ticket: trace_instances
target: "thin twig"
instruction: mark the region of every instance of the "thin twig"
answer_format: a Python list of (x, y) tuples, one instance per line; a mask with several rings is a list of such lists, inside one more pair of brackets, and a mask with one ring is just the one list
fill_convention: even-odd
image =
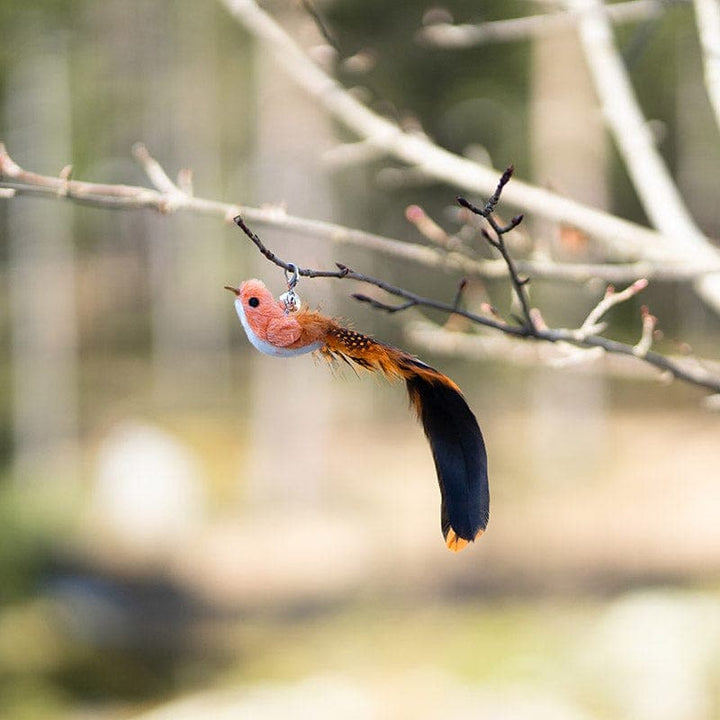
[(647, 306), (641, 307), (642, 327), (642, 332), (640, 340), (634, 347), (634, 353), (637, 357), (644, 358), (650, 350), (652, 344), (655, 331), (657, 324), (657, 318), (649, 312)]
[[(322, 278), (351, 279), (380, 288), (390, 294), (404, 299), (414, 305), (430, 308), (451, 313), (456, 311), (453, 305), (421, 296), (377, 278), (356, 272), (344, 264), (336, 263), (337, 271), (318, 270), (299, 267), (298, 272), (300, 276), (310, 278)], [(255, 245), (264, 257), (277, 266), (285, 270), (291, 270), (290, 263), (284, 261), (268, 248), (255, 232), (249, 228), (242, 217), (239, 216), (233, 219), (238, 226)], [(519, 336), (528, 335), (527, 329), (462, 311), (458, 312), (480, 324)], [(394, 313), (394, 306), (389, 306)], [(362, 302), (367, 302), (363, 297)], [(383, 307), (386, 311), (389, 307)]]
[(453, 307), (457, 310), (460, 306), (463, 296), (465, 289), (467, 288), (468, 282), (466, 278), (463, 278), (458, 284), (455, 296), (453, 302)]
[(319, 32), (329, 45), (337, 52), (339, 57), (342, 53), (338, 42), (334, 36), (330, 31), (326, 23), (321, 15), (310, 1), (311, 0), (300, 0), (303, 7), (315, 24)]
[(411, 300), (398, 305), (392, 305), (379, 301), (376, 299), (360, 293), (353, 293), (351, 297), (359, 302), (368, 304), (375, 309), (381, 310), (393, 314), (399, 312), (404, 311), (416, 306), (416, 302)]
[(531, 334), (535, 334), (536, 329), (533, 315), (531, 311), (527, 290), (528, 277), (520, 278), (514, 261), (507, 249), (504, 239), (504, 235), (514, 229), (522, 222), (523, 216), (519, 215), (511, 219), (509, 223), (501, 227), (494, 218), (493, 213), (500, 199), (502, 193), (513, 174), (514, 168), (510, 165), (503, 173), (493, 193), (482, 209), (477, 207), (460, 195), (456, 199), (461, 206), (482, 217), (489, 223), (495, 235), (494, 237), (488, 232), (483, 229), (483, 235), (492, 247), (500, 253), (508, 269), (513, 289), (522, 309), (523, 317), (523, 324)]
[(648, 282), (646, 278), (641, 278), (622, 291), (617, 293), (612, 285), (607, 288), (603, 298), (588, 315), (586, 319), (577, 331), (578, 337), (583, 337), (604, 331), (604, 325), (600, 322), (607, 312), (613, 307), (628, 300), (636, 295), (648, 286)]
[(167, 174), (162, 166), (150, 154), (147, 148), (143, 143), (138, 142), (133, 145), (132, 151), (135, 158), (140, 163), (151, 182), (157, 189), (167, 195), (179, 195), (178, 202), (184, 200), (183, 194)]

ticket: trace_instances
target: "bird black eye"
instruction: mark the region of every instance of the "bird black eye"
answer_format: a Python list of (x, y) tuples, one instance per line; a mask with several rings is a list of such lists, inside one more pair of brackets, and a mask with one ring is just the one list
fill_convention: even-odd
[(248, 303), (250, 306), (254, 308), (258, 306), (260, 302), (258, 298), (253, 296), (254, 297), (249, 298)]

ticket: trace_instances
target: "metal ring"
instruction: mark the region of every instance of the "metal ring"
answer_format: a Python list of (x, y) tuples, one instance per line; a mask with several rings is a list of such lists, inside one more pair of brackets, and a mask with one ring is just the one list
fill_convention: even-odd
[[(288, 267), (284, 270), (286, 281), (287, 281), (288, 289), (293, 290), (298, 283), (299, 279), (299, 269), (297, 265), (293, 263), (288, 263)], [(291, 271), (292, 276), (288, 276)]]

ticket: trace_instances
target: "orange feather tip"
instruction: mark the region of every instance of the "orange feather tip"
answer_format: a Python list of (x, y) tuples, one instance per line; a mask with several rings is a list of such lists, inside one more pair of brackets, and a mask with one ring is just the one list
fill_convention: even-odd
[[(464, 538), (459, 537), (451, 527), (446, 537), (446, 545), (448, 549), (454, 552), (459, 552), (469, 545), (470, 541)], [(484, 530), (479, 530), (473, 541), (478, 539), (483, 534)]]

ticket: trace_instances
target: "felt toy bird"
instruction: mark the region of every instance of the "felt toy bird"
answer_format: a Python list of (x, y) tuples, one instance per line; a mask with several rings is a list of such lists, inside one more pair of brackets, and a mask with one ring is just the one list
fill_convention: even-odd
[(451, 379), (407, 353), (345, 327), (318, 312), (301, 307), (294, 290), (294, 283), (289, 283), (289, 291), (277, 301), (261, 281), (252, 278), (237, 288), (225, 286), (236, 295), (235, 308), (249, 340), (261, 352), (277, 357), (290, 357), (319, 350), (328, 360), (337, 359), (405, 381), (410, 400), (422, 424), (432, 450), (441, 493), (441, 527), (448, 549), (458, 552), (485, 532), (489, 516), (489, 498), (486, 449), (480, 429), (459, 388)]

